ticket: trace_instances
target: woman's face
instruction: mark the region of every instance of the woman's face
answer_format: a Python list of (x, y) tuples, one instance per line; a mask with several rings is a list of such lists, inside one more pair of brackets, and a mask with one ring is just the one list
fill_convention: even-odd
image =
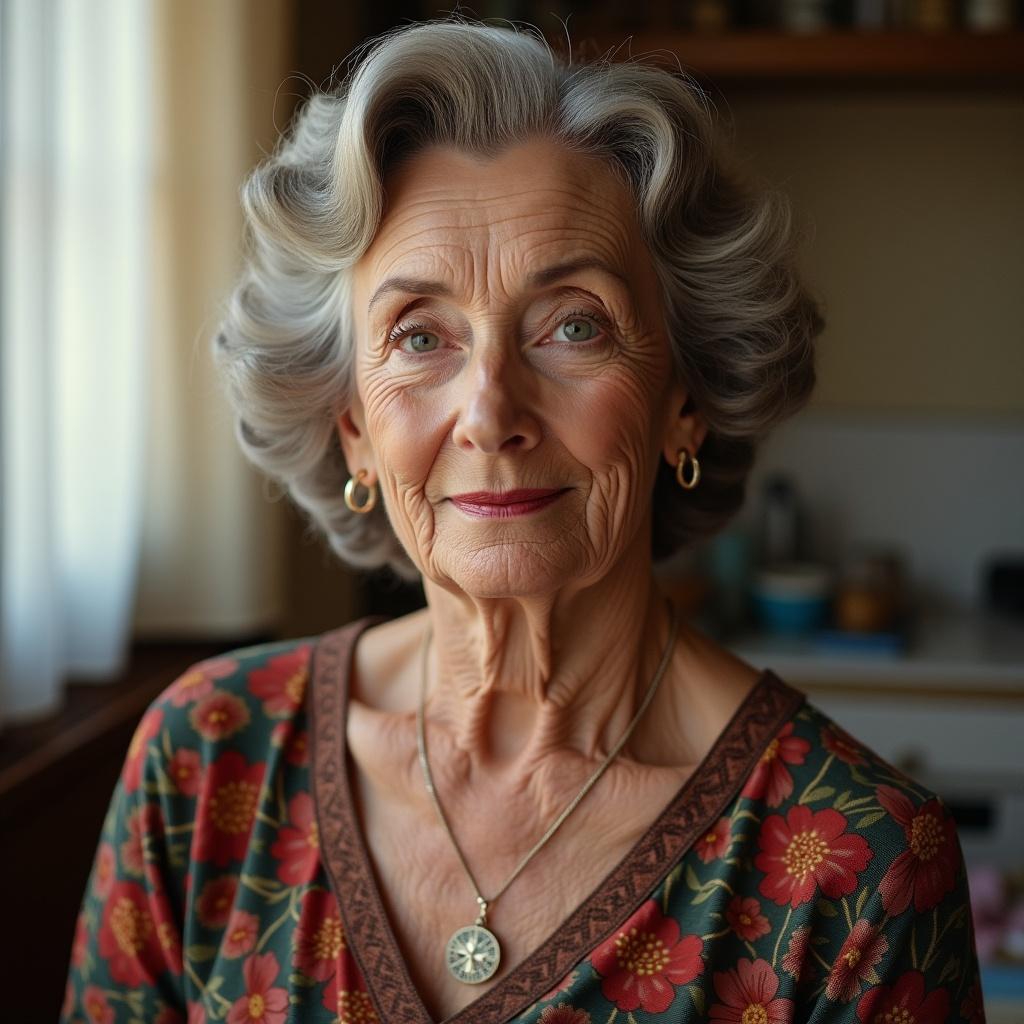
[[(355, 268), (353, 295), (356, 344), (357, 397), (338, 425), (351, 473), (365, 467), (378, 482), (394, 531), (425, 577), (477, 597), (538, 596), (574, 584), (587, 585), (607, 573), (628, 551), (649, 550), (650, 498), (660, 458), (671, 461), (684, 443), (694, 452), (702, 438), (692, 416), (681, 416), (686, 391), (674, 383), (657, 279), (636, 225), (629, 193), (602, 162), (538, 138), (485, 162), (448, 148), (434, 148), (411, 157), (388, 179), (385, 216), (370, 248)], [(502, 505), (478, 497), (525, 489), (544, 491), (539, 500)]]

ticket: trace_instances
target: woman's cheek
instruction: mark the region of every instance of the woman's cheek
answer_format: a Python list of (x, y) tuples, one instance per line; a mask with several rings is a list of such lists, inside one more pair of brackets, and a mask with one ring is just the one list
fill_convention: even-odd
[(638, 385), (634, 376), (608, 376), (577, 394), (571, 408), (568, 402), (563, 407), (566, 411), (559, 432), (572, 455), (591, 471), (592, 488), (588, 500), (588, 518), (591, 535), (609, 544), (626, 529), (631, 521), (640, 519), (646, 514), (660, 451), (660, 437), (655, 437), (657, 395)]
[(367, 421), (371, 442), (378, 459), (378, 471), (393, 527), (407, 541), (419, 537), (431, 524), (426, 488), (428, 478), (435, 463), (447, 429), (443, 409), (426, 395), (388, 380), (367, 394)]
[(639, 469), (642, 455), (651, 444), (655, 396), (629, 376), (608, 374), (562, 395), (553, 405), (563, 442), (582, 462), (596, 470), (629, 460)]

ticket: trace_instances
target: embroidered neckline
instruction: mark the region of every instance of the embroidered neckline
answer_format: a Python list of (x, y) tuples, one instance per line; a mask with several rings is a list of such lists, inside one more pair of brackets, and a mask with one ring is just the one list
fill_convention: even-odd
[[(805, 700), (804, 694), (782, 681), (772, 670), (766, 668), (706, 755), (639, 840), (541, 945), (512, 968), (493, 987), (439, 1024), (489, 1024), (509, 1020), (536, 1002), (623, 924), (701, 835), (715, 823), (735, 797), (769, 743)], [(312, 789), (324, 867), (339, 907), (350, 949), (363, 976), (380, 1020), (389, 1024), (435, 1024), (411, 978), (383, 904), (357, 818), (348, 769), (346, 734), (349, 682), (355, 645), (363, 631), (388, 619), (384, 616), (367, 616), (322, 635), (313, 649), (307, 698), (310, 722)]]

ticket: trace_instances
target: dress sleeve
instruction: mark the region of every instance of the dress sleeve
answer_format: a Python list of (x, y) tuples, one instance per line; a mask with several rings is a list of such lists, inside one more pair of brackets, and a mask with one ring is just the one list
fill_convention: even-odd
[(174, 752), (171, 731), (166, 728), (168, 713), (176, 711), (169, 699), (174, 683), (146, 711), (134, 733), (106, 814), (88, 882), (80, 906), (59, 1024), (101, 1021), (151, 1021), (169, 1024), (186, 1020), (182, 973), (182, 928), (187, 860), (170, 840), (179, 832), (193, 827), (183, 819), (189, 806), (172, 778), (184, 751)]
[(887, 858), (879, 885), (833, 919), (830, 939), (818, 939), (818, 982), (809, 1022), (852, 1021), (870, 1023), (911, 1020), (923, 1024), (984, 1024), (985, 1020), (970, 904), (966, 867), (953, 818), (944, 803), (933, 794), (908, 786), (877, 786), (880, 823), (872, 842), (875, 855)]

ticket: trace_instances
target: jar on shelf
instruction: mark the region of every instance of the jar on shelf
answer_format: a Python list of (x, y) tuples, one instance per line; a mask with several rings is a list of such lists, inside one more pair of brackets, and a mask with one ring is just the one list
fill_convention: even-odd
[(784, 30), (796, 33), (813, 33), (827, 30), (831, 25), (828, 0), (782, 0), (780, 10), (780, 25)]
[(965, 0), (963, 14), (965, 28), (973, 32), (995, 32), (1012, 30), (1015, 25), (1015, 8), (1013, 0)]
[(723, 32), (729, 29), (733, 21), (731, 9), (727, 0), (689, 0), (688, 9), (688, 19), (690, 27), (695, 33), (710, 34)]
[(835, 615), (837, 628), (853, 632), (881, 632), (895, 628), (906, 613), (906, 573), (902, 556), (898, 551), (884, 546), (860, 545), (849, 552), (841, 568), (838, 587), (835, 599)]
[(923, 32), (944, 32), (953, 29), (955, 25), (955, 16), (953, 0), (915, 0), (911, 7), (912, 16), (911, 27)]

